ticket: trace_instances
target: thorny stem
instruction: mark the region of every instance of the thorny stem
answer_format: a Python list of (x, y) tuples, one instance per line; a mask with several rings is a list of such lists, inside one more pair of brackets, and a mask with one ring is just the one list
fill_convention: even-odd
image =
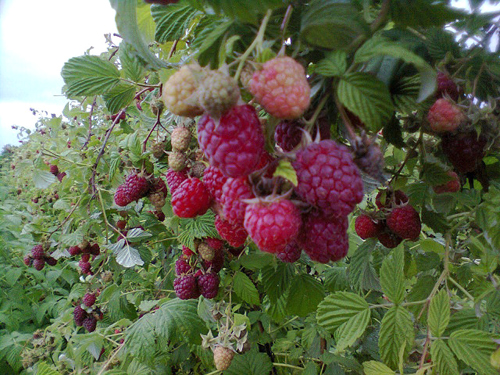
[(243, 54), (240, 58), (240, 62), (237, 69), (234, 79), (238, 81), (240, 75), (246, 60), (248, 57), (257, 46), (262, 44), (266, 28), (272, 12), (271, 10), (268, 10), (262, 21), (257, 35), (253, 42)]

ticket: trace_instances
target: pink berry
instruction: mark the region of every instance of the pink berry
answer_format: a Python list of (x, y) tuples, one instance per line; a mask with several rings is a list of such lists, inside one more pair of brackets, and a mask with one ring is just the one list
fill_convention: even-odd
[(242, 177), (238, 178), (228, 178), (222, 189), (221, 202), (225, 219), (234, 224), (242, 225), (244, 220), (247, 204), (244, 200), (253, 198), (255, 197), (251, 187), (246, 177)]
[(460, 124), (462, 122), (466, 119), (460, 108), (446, 99), (440, 98), (442, 99), (438, 99), (430, 109), (427, 115), (427, 119), (429, 123), (432, 130), (436, 133), (452, 132), (456, 130)]
[(229, 243), (229, 245), (237, 248), (243, 245), (247, 238), (248, 234), (242, 224), (233, 224), (217, 216), (215, 222), (215, 226), (220, 236)]
[(404, 239), (415, 240), (419, 237), (421, 229), (421, 224), (420, 217), (417, 211), (410, 205), (406, 205), (402, 206), (393, 208), (387, 217), (387, 227), (395, 234)]
[(204, 185), (202, 181), (197, 178), (190, 178), (181, 183), (181, 184), (177, 190), (172, 194), (172, 204), (173, 212), (178, 216), (182, 218), (193, 218), (199, 215), (203, 215), (210, 208), (211, 202), (211, 198), (210, 194)]
[(212, 166), (210, 166), (204, 170), (203, 182), (207, 188), (211, 195), (217, 203), (221, 203), (222, 188), (228, 178), (218, 169)]

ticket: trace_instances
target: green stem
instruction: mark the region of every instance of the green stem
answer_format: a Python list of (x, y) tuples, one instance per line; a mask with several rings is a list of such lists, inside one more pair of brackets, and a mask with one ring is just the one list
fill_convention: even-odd
[(450, 276), (448, 276), (448, 280), (450, 281), (460, 290), (474, 303), (475, 303), (475, 300), (473, 296), (462, 286)]
[(312, 117), (307, 121), (306, 122), (306, 129), (309, 133), (311, 131), (321, 111), (325, 105), (329, 96), (330, 95), (325, 95), (321, 100), (316, 109)]
[(282, 325), (277, 328), (276, 328), (269, 332), (269, 334), (270, 334), (279, 330), (283, 328), (283, 327), (296, 320), (300, 317), (296, 316), (295, 317), (282, 324)]
[(303, 372), (304, 368), (292, 365), (281, 363), (273, 363), (273, 366), (280, 367), (292, 368), (293, 369), (302, 370)]

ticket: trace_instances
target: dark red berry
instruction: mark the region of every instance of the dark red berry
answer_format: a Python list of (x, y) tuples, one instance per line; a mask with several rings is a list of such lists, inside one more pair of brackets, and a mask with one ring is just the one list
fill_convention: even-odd
[(79, 305), (77, 306), (76, 306), (73, 312), (75, 324), (78, 326), (82, 326), (83, 324), (84, 319), (87, 317), (87, 314), (85, 310)]
[(282, 262), (291, 263), (296, 262), (299, 258), (300, 260), (301, 253), (301, 249), (296, 241), (290, 242), (292, 243), (287, 244), (285, 248), (281, 251), (276, 254), (277, 258), (281, 260)]
[(216, 251), (223, 249), (224, 243), (222, 240), (216, 238), (212, 238), (208, 237), (210, 238), (205, 238), (205, 242), (212, 248)]
[(214, 298), (217, 294), (219, 289), (219, 283), (220, 281), (218, 275), (214, 273), (208, 273), (198, 277), (197, 281), (199, 290), (201, 294), (204, 298), (210, 299)]
[(449, 134), (445, 134), (442, 139), (441, 146), (443, 151), (456, 170), (461, 173), (466, 173), (475, 171), (484, 156), (484, 150), (487, 141), (485, 136), (482, 133), (479, 137), (477, 133), (478, 132), (474, 131), (469, 133)]
[(33, 259), (38, 259), (38, 260), (42, 259), (43, 261), (45, 254), (45, 252), (42, 245), (37, 245), (33, 247), (31, 251), (31, 255)]
[(46, 257), (45, 259), (46, 263), (50, 266), (55, 266), (57, 263), (57, 259), (56, 259), (52, 257)]
[(402, 241), (402, 238), (395, 234), (390, 231), (390, 230), (386, 229), (386, 230), (378, 235), (378, 239), (382, 245), (388, 248), (394, 248), (398, 246)]
[(125, 220), (118, 220), (116, 224), (117, 228), (122, 230), (125, 229), (126, 225), (127, 225), (127, 221)]
[(183, 255), (185, 255), (189, 257), (190, 257), (195, 254), (194, 253), (191, 249), (183, 245), (182, 247), (182, 251)]
[(58, 166), (56, 165), (50, 165), (50, 171), (53, 175), (57, 176), (59, 173)]
[(181, 257), (175, 263), (175, 271), (178, 276), (183, 275), (181, 274), (186, 274), (192, 271), (192, 268), (186, 260)]
[(82, 262), (89, 262), (90, 258), (90, 254), (86, 253), (84, 254), (82, 254), (81, 261)]
[(89, 333), (95, 331), (97, 323), (96, 317), (90, 316), (83, 320), (83, 326)]
[(437, 72), (437, 86), (436, 97), (439, 98), (443, 97), (447, 95), (456, 102), (459, 97), (460, 89), (458, 85), (446, 74), (442, 72)]
[(90, 248), (90, 254), (95, 255), (93, 256), (98, 256), (100, 253), (100, 246), (97, 244), (93, 244)]
[(357, 217), (355, 221), (355, 230), (358, 235), (363, 239), (372, 238), (377, 237), (379, 233), (381, 233), (385, 225), (380, 221), (375, 221), (368, 215), (364, 214)]
[(403, 205), (405, 206), (397, 207), (393, 208), (387, 217), (387, 225), (390, 230), (395, 234), (404, 239), (415, 240), (419, 237), (421, 229), (421, 224), (420, 217), (417, 211), (410, 205)]
[(77, 246), (73, 246), (69, 248), (68, 251), (71, 256), (75, 256), (82, 253), (81, 249)]
[(92, 293), (86, 293), (83, 299), (83, 303), (88, 307), (89, 307), (93, 306), (96, 300), (96, 295)]
[(33, 265), (35, 269), (39, 271), (43, 269), (45, 265), (45, 261), (42, 257), (42, 259), (34, 259), (33, 261)]
[(176, 278), (174, 281), (174, 289), (176, 294), (178, 298), (185, 300), (199, 297), (200, 293), (198, 289), (196, 279), (194, 275), (186, 275)]
[(282, 147), (282, 150), (287, 152), (292, 150), (298, 146), (305, 132), (301, 124), (297, 121), (287, 120), (283, 120), (276, 126), (274, 138), (278, 146)]
[(82, 260), (79, 261), (79, 266), (83, 274), (90, 274), (91, 268), (91, 264)]
[(31, 266), (32, 262), (33, 264), (33, 260), (31, 256), (32, 255), (26, 255), (23, 259), (24, 264), (27, 266)]
[(224, 252), (221, 250), (217, 250), (216, 249), (214, 258), (210, 261), (204, 261), (203, 266), (204, 264), (204, 268), (206, 271), (210, 271), (214, 273), (218, 273), (222, 268), (224, 264)]
[(394, 206), (404, 204), (408, 202), (408, 198), (406, 194), (400, 190), (397, 190), (393, 192), (390, 190), (380, 190), (377, 194), (375, 201), (376, 206), (380, 209), (386, 208), (390, 208)]

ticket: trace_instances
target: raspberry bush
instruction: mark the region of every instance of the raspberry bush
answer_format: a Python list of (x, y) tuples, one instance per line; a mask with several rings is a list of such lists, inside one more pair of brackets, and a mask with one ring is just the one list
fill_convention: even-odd
[(18, 128), (20, 144), (6, 147), (0, 155), (0, 289), (0, 368), (7, 374), (112, 374), (117, 373), (240, 374), (499, 374), (499, 220), (500, 178), (499, 127), (498, 14), (480, 13), (476, 2), (471, 15), (448, 6), (446, 2), (389, 0), (380, 2), (288, 1), (233, 2), (209, 0), (153, 1), (112, 0), (119, 34), (107, 36), (108, 50), (99, 56), (90, 52), (71, 59), (61, 68), (67, 104), (61, 116), (38, 111), (34, 131)]

